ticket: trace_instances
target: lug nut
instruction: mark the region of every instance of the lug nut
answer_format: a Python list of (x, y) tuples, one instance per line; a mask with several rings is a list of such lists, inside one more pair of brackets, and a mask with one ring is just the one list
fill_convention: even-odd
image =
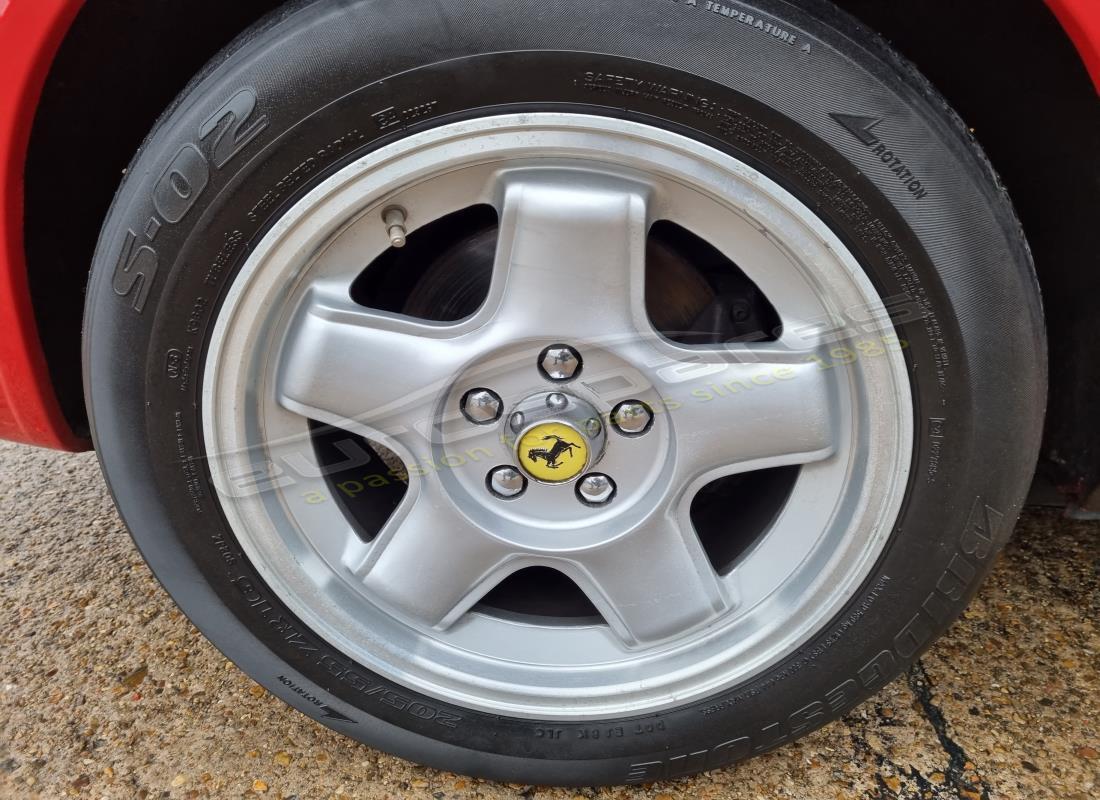
[(491, 493), (502, 499), (514, 499), (523, 493), (527, 486), (527, 480), (516, 468), (509, 466), (500, 466), (493, 469), (488, 473), (486, 483)]
[(590, 473), (582, 478), (577, 484), (576, 491), (578, 498), (587, 505), (602, 505), (608, 503), (614, 496), (616, 492), (616, 485), (610, 477), (601, 473)]
[(406, 213), (404, 209), (398, 206), (391, 206), (382, 211), (382, 220), (387, 229), (387, 234), (389, 237), (391, 246), (395, 248), (401, 248), (405, 246), (407, 237), (406, 225)]
[(640, 436), (649, 430), (653, 422), (653, 413), (647, 404), (637, 400), (629, 400), (619, 403), (611, 412), (611, 422), (618, 432), (626, 436)]
[(559, 382), (570, 380), (579, 373), (582, 363), (580, 356), (576, 350), (566, 345), (560, 344), (555, 344), (544, 349), (540, 354), (538, 364), (543, 375), (550, 380)]
[(502, 411), (502, 403), (500, 397), (494, 392), (488, 389), (478, 388), (469, 391), (464, 394), (461, 401), (461, 409), (464, 416), (471, 422), (482, 425), (492, 423), (500, 418)]

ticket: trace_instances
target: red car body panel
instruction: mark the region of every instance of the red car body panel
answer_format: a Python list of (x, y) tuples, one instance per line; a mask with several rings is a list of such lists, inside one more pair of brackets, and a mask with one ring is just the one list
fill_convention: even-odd
[[(87, 449), (90, 443), (74, 434), (61, 412), (50, 378), (40, 341), (30, 297), (23, 237), (23, 185), (26, 154), (37, 103), (54, 55), (84, 0), (0, 0), (0, 438), (60, 449), (73, 450)], [(1100, 93), (1100, 0), (1045, 0), (1075, 45)], [(74, 270), (83, 270), (88, 265), (73, 265)]]
[(90, 445), (73, 433), (62, 413), (49, 377), (30, 298), (23, 235), (23, 184), (25, 160), (36, 106), (54, 54), (84, 0), (0, 0), (0, 201), (0, 438), (67, 450), (85, 449)]
[(1100, 0), (1045, 0), (1073, 42), (1092, 79), (1094, 85), (1100, 93)]

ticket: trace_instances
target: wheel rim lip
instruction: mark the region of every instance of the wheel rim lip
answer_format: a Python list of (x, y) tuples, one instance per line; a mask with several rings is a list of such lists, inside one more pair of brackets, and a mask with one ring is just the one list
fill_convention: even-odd
[[(311, 595), (296, 558), (278, 533), (274, 540), (255, 521), (276, 519), (253, 500), (240, 503), (233, 496), (229, 458), (244, 448), (269, 445), (264, 425), (244, 424), (233, 400), (248, 383), (242, 370), (226, 371), (227, 338), (232, 332), (237, 350), (262, 361), (257, 345), (279, 327), (278, 313), (267, 319), (261, 327), (233, 331), (234, 315), (257, 275), (284, 242), (303, 222), (301, 209), (315, 210), (360, 181), (416, 152), (424, 142), (462, 141), (482, 134), (497, 136), (587, 132), (665, 147), (707, 162), (756, 187), (763, 197), (794, 211), (804, 226), (833, 249), (862, 291), (881, 306), (881, 300), (849, 251), (810, 210), (767, 177), (727, 155), (679, 135), (638, 123), (576, 114), (531, 114), (498, 116), (447, 125), (401, 140), (340, 170), (301, 199), (257, 245), (231, 287), (217, 319), (204, 368), (202, 392), (203, 433), (211, 472), (227, 520), (258, 572), (284, 603), (328, 642), (357, 661), (399, 683), (436, 698), (485, 711), (520, 717), (580, 720), (660, 710), (706, 696), (746, 680), (793, 651), (812, 636), (854, 596), (882, 550), (901, 503), (912, 447), (912, 408), (904, 361), (897, 353), (887, 357), (897, 417), (892, 431), (896, 454), (891, 465), (888, 498), (880, 502), (857, 568), (848, 568), (844, 591), (832, 593), (798, 636), (786, 636), (736, 663), (721, 651), (722, 625), (693, 635), (690, 642), (641, 654), (631, 667), (658, 663), (666, 651), (693, 647), (700, 655), (688, 666), (681, 657), (657, 680), (601, 680), (625, 664), (594, 664), (583, 671), (594, 679), (586, 686), (539, 683), (537, 664), (512, 664), (514, 680), (500, 681), (495, 670), (481, 677), (462, 660), (432, 664), (409, 653), (395, 664), (392, 658), (396, 646), (383, 634), (357, 631), (338, 620), (339, 610)], [(353, 201), (354, 217), (387, 203), (387, 192), (376, 190), (375, 195)], [(776, 639), (774, 625), (758, 627), (753, 636), (741, 642), (743, 652), (750, 652), (752, 640)], [(344, 220), (318, 238), (325, 239), (350, 221)], [(262, 368), (251, 374), (270, 377)], [(810, 597), (822, 593), (811, 585)], [(671, 352), (684, 350), (669, 343)]]

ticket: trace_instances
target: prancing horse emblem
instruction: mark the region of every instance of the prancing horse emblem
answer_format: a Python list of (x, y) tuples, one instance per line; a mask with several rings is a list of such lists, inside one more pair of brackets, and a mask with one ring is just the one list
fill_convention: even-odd
[(529, 448), (527, 458), (534, 463), (541, 459), (545, 461), (547, 468), (556, 469), (561, 465), (558, 460), (563, 454), (572, 455), (573, 449), (580, 446), (570, 442), (555, 434), (551, 434), (542, 437), (542, 441), (555, 441), (550, 448)]

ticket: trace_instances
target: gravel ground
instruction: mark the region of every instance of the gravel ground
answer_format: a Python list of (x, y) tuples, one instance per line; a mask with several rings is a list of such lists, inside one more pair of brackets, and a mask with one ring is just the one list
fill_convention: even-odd
[(92, 454), (67, 455), (0, 443), (0, 797), (193, 798), (528, 798), (572, 800), (576, 798), (799, 798), (1095, 798), (1100, 796), (1100, 523), (1069, 522), (1050, 511), (1029, 511), (991, 579), (961, 621), (910, 672), (847, 717), (776, 753), (695, 779), (635, 788), (575, 791), (490, 783), (422, 768), (340, 738), (271, 697), (200, 637), (148, 572), (115, 514)]

